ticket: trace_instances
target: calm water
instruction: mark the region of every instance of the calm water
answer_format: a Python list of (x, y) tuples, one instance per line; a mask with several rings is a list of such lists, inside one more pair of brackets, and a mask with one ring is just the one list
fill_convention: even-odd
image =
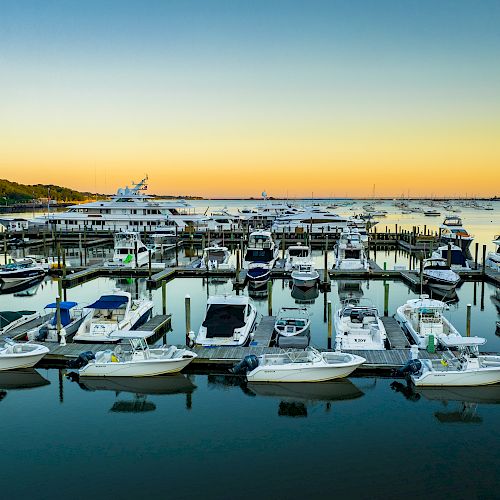
[[(0, 373), (0, 410), (3, 444), (0, 465), (6, 479), (2, 483), (2, 498), (32, 496), (36, 498), (73, 497), (170, 498), (316, 498), (337, 495), (351, 498), (452, 497), (461, 498), (492, 498), (496, 496), (500, 435), (500, 387), (410, 392), (403, 384), (391, 389), (392, 378), (354, 378), (329, 384), (248, 386), (225, 375), (196, 375), (115, 382), (103, 381), (79, 385), (57, 370), (39, 370), (28, 373)], [(333, 281), (331, 293), (315, 297), (293, 296), (287, 280), (273, 282), (273, 312), (286, 305), (305, 304), (311, 315), (312, 344), (323, 347), (328, 344), (324, 304), (329, 300), (337, 308), (341, 299), (349, 296), (368, 297), (383, 311), (383, 282)], [(500, 351), (500, 337), (495, 334), (495, 322), (500, 320), (500, 291), (488, 284), (466, 282), (459, 287), (446, 314), (459, 330), (464, 333), (466, 304), (472, 303), (472, 334), (487, 337), (486, 351)], [(167, 309), (173, 316), (168, 343), (183, 344), (185, 331), (184, 298), (189, 293), (192, 305), (192, 328), (198, 331), (208, 295), (231, 293), (231, 282), (217, 283), (183, 277), (167, 284)], [(67, 291), (69, 299), (85, 305), (115, 287), (154, 299), (156, 313), (161, 313), (161, 290), (147, 291), (144, 280), (100, 278)], [(56, 283), (47, 278), (41, 285), (20, 294), (0, 295), (0, 310), (41, 309), (58, 293)], [(499, 231), (497, 213), (473, 211), (477, 222), (466, 225), (486, 244)], [(390, 281), (389, 314), (393, 315), (399, 305), (419, 294), (401, 282)], [(409, 262), (407, 253), (379, 251), (376, 260), (391, 269), (394, 263)], [(268, 304), (267, 292), (253, 298), (259, 312), (267, 316)], [(321, 252), (314, 253), (318, 268), (324, 263)]]

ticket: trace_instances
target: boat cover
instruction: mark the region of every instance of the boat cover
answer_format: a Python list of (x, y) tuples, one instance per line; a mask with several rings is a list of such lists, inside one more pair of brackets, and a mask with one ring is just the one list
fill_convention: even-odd
[(0, 311), (0, 328), (3, 328), (13, 322), (24, 316), (29, 315), (27, 316), (33, 315), (36, 311)]
[[(60, 309), (70, 309), (76, 306), (77, 304), (76, 302), (70, 301), (61, 301), (60, 304)], [(56, 302), (48, 304), (44, 307), (47, 309), (54, 309), (58, 306)]]
[(209, 306), (203, 325), (207, 330), (206, 338), (223, 337), (231, 337), (236, 329), (243, 327), (245, 324), (244, 317), (245, 305), (213, 304)]
[(87, 308), (98, 309), (118, 309), (125, 306), (128, 302), (128, 297), (119, 295), (118, 296), (112, 295), (105, 295), (100, 297), (97, 301), (87, 307)]

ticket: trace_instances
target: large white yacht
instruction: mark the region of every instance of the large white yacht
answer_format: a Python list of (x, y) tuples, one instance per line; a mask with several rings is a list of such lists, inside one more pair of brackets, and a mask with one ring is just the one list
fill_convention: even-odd
[(111, 200), (101, 200), (72, 206), (65, 212), (54, 212), (35, 218), (34, 222), (47, 222), (62, 230), (90, 230), (156, 232), (159, 227), (177, 226), (180, 231), (190, 226), (199, 231), (216, 228), (215, 223), (210, 217), (195, 213), (194, 209), (184, 200), (168, 202), (156, 199), (144, 193), (147, 189), (147, 177), (130, 187), (120, 188)]
[(347, 227), (348, 222), (352, 222), (354, 219), (342, 217), (337, 214), (327, 211), (319, 207), (311, 207), (302, 211), (277, 217), (272, 225), (273, 232), (292, 231), (297, 229), (314, 233), (340, 231)]
[(335, 247), (335, 266), (337, 269), (348, 270), (369, 270), (369, 265), (368, 260), (365, 252), (365, 248), (361, 240), (360, 234), (358, 233), (357, 229), (350, 229), (346, 228), (342, 233)]
[(469, 248), (474, 238), (468, 232), (463, 226), (461, 218), (455, 215), (448, 215), (444, 220), (440, 227), (441, 235), (441, 239), (443, 243), (456, 243), (461, 247), (463, 251), (467, 251)]

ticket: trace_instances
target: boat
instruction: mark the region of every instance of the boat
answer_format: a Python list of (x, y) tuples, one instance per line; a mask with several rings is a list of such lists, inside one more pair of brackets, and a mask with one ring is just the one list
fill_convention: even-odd
[(274, 330), (277, 334), (276, 343), (279, 347), (286, 348), (292, 347), (297, 348), (304, 348), (309, 345), (310, 337), (310, 317), (306, 307), (282, 307), (279, 311), (276, 318), (274, 326)]
[(441, 214), (440, 212), (434, 209), (429, 209), (431, 210), (425, 210), (424, 213), (425, 216), (432, 217), (440, 216)]
[(420, 298), (408, 300), (406, 303), (397, 308), (396, 319), (401, 326), (411, 337), (417, 346), (421, 349), (428, 349), (429, 341), (435, 346), (440, 342), (442, 338), (450, 335), (459, 336), (460, 334), (447, 318), (444, 316), (443, 312), (448, 309), (448, 305), (442, 301), (430, 299), (427, 295), (422, 295)]
[(0, 267), (0, 282), (2, 291), (17, 287), (25, 283), (37, 280), (43, 278), (46, 273), (45, 269), (33, 259), (29, 258), (22, 259), (13, 259), (13, 261)]
[(274, 265), (278, 257), (279, 248), (274, 241), (270, 231), (255, 231), (250, 234), (248, 245), (243, 264), (243, 268), (248, 270), (247, 275), (249, 282), (256, 285), (262, 284), (268, 280), (270, 276), (270, 272)]
[(335, 263), (334, 265), (336, 269), (347, 270), (369, 270), (369, 263), (365, 251), (365, 247), (361, 240), (360, 235), (356, 229), (352, 229), (346, 228), (341, 234), (339, 240), (335, 246)]
[(464, 227), (461, 218), (455, 215), (447, 215), (443, 222), (439, 227), (440, 233), (440, 238), (443, 243), (446, 244), (450, 243), (459, 246), (463, 251), (467, 253), (474, 238)]
[(145, 339), (151, 336), (153, 332), (143, 331), (134, 331), (120, 332), (110, 333), (110, 338), (114, 338), (118, 341), (127, 340), (129, 346), (125, 349), (122, 344), (117, 345), (113, 350), (97, 351), (94, 359), (90, 359), (87, 364), (78, 370), (79, 377), (147, 377), (179, 372), (198, 356), (195, 353), (187, 349), (178, 348), (174, 346), (163, 346), (150, 349)]
[(429, 285), (446, 290), (451, 290), (455, 288), (460, 281), (459, 275), (448, 266), (447, 261), (442, 258), (429, 258), (423, 260), (423, 277)]
[(496, 246), (496, 252), (489, 252), (487, 258), (485, 262), (486, 265), (496, 271), (500, 271), (500, 234), (496, 236), (493, 242)]
[(135, 329), (142, 325), (150, 317), (153, 307), (153, 301), (142, 299), (133, 300), (131, 294), (128, 292), (116, 290), (102, 296), (96, 302), (86, 307), (92, 310), (91, 314), (87, 315), (79, 327), (73, 339), (76, 342), (115, 342), (119, 341), (119, 337), (109, 335), (117, 331), (124, 332)]
[(277, 216), (272, 225), (272, 231), (276, 233), (280, 233), (284, 231), (289, 232), (307, 232), (311, 234), (335, 232), (340, 231), (345, 228), (349, 222), (353, 222), (353, 218), (342, 217), (337, 214), (330, 212), (318, 207), (311, 207), (294, 213)]
[(214, 270), (233, 270), (234, 266), (230, 262), (230, 253), (227, 247), (223, 246), (214, 245), (204, 248), (202, 257), (199, 264), (199, 269)]
[(46, 347), (41, 345), (30, 343), (18, 343), (6, 337), (4, 346), (0, 350), (0, 371), (9, 370), (13, 370), (23, 368), (30, 368), (37, 364), (50, 350)]
[[(75, 334), (82, 323), (90, 313), (89, 309), (85, 311), (81, 308), (77, 308), (78, 303), (70, 301), (61, 301), (59, 305), (60, 311), (60, 322), (61, 328), (64, 328), (66, 338), (71, 338)], [(28, 341), (38, 341), (59, 342), (60, 336), (57, 330), (57, 303), (46, 304), (45, 309), (53, 310), (53, 316), (40, 325), (28, 331), (27, 336)]]
[(299, 244), (290, 246), (286, 249), (285, 256), (285, 265), (284, 267), (286, 271), (291, 271), (298, 268), (301, 265), (308, 264), (312, 264), (312, 260), (311, 251), (310, 247), (304, 245)]
[(207, 346), (243, 346), (248, 343), (256, 325), (257, 315), (256, 308), (248, 297), (244, 296), (212, 296), (207, 301), (207, 305), (205, 315), (196, 338), (196, 344)]
[(291, 272), (291, 277), (294, 287), (305, 289), (311, 288), (316, 286), (319, 280), (319, 274), (312, 264), (301, 264)]
[(385, 328), (379, 316), (377, 308), (367, 299), (361, 299), (353, 301), (349, 299), (345, 301), (337, 311), (334, 319), (336, 335), (335, 341), (337, 350), (386, 350), (387, 337)]
[(240, 373), (247, 370), (246, 376), (248, 383), (263, 382), (284, 382), (288, 383), (309, 382), (321, 382), (345, 377), (349, 375), (357, 368), (366, 361), (363, 357), (338, 351), (332, 352), (320, 352), (312, 347), (308, 347), (304, 350), (289, 350), (274, 354), (264, 354), (258, 357), (251, 355), (245, 357), (243, 361), (233, 368), (233, 372)]
[(432, 258), (437, 258), (444, 259), (448, 262), (448, 253), (450, 253), (449, 260), (451, 264), (450, 267), (453, 270), (469, 270), (470, 266), (468, 261), (462, 249), (458, 246), (450, 243), (449, 245), (441, 246), (432, 252)]
[(0, 311), (0, 335), (4, 335), (8, 333), (12, 330), (29, 322), (40, 317), (40, 313), (34, 311), (24, 310), (19, 311)]
[(133, 231), (122, 231), (114, 234), (114, 252), (112, 260), (105, 263), (105, 267), (119, 267), (134, 268), (146, 266), (149, 262), (149, 251), (145, 244), (141, 240), (140, 233)]
[[(415, 372), (410, 374), (411, 380), (416, 387), (431, 386), (480, 386), (500, 383), (500, 356), (496, 355), (479, 354), (479, 346), (486, 344), (486, 339), (479, 337), (463, 337), (450, 335), (441, 341), (446, 350), (442, 354), (442, 359), (412, 359)], [(459, 354), (454, 354), (449, 350), (455, 348)]]
[(201, 232), (217, 229), (215, 223), (209, 216), (196, 213), (193, 207), (184, 200), (170, 201), (158, 200), (146, 194), (148, 178), (147, 177), (136, 183), (132, 181), (132, 187), (119, 188), (114, 196), (109, 200), (101, 200), (69, 206), (66, 212), (51, 212), (34, 218), (31, 222), (38, 224), (46, 224), (58, 230), (81, 231), (110, 231), (117, 232), (121, 231), (146, 232), (153, 233), (166, 226), (175, 226), (181, 231), (188, 228)]

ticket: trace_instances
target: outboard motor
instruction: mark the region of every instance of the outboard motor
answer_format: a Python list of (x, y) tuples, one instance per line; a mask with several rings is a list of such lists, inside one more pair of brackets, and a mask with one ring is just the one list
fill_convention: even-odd
[(95, 359), (95, 354), (91, 351), (86, 351), (82, 353), (74, 360), (70, 360), (67, 364), (67, 368), (75, 369), (79, 369), (83, 367), (88, 364), (89, 361)]
[(408, 375), (415, 374), (419, 373), (422, 368), (422, 362), (418, 359), (411, 359), (406, 362), (402, 367), (394, 371), (394, 375), (404, 377)]
[(246, 356), (229, 371), (236, 375), (244, 375), (250, 371), (254, 370), (259, 364), (258, 357), (252, 354)]

